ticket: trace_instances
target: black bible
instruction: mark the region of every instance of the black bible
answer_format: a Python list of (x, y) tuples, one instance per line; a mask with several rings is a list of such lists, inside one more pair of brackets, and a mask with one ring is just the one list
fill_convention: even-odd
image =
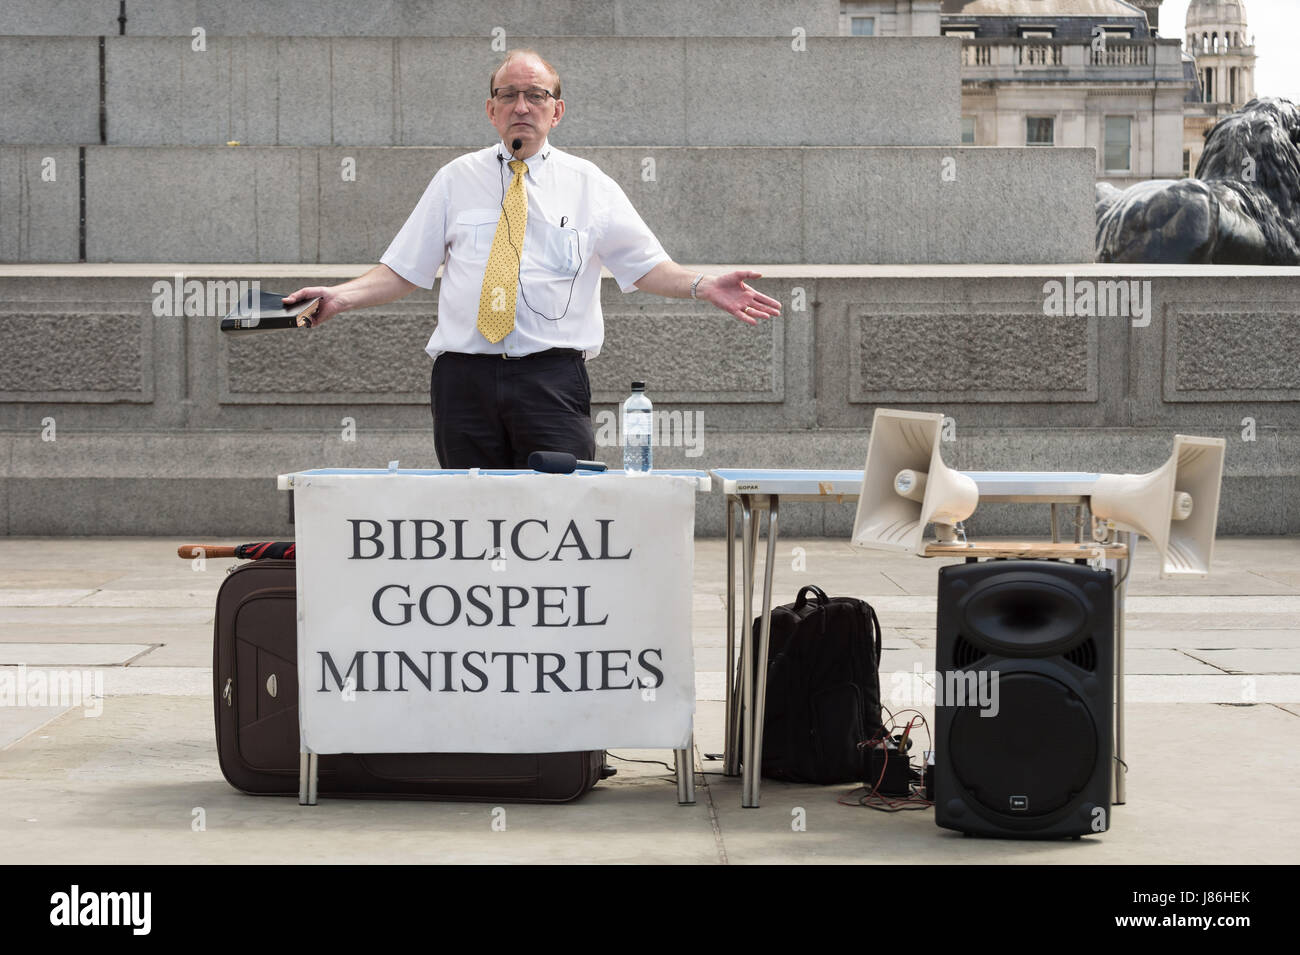
[(269, 292), (262, 292), (256, 295), (250, 290), (242, 296), (234, 309), (221, 320), (221, 331), (235, 333), (292, 328), (311, 328), (310, 318), (318, 308), (321, 299), (315, 298), (293, 304), (287, 308), (281, 303), (285, 295)]

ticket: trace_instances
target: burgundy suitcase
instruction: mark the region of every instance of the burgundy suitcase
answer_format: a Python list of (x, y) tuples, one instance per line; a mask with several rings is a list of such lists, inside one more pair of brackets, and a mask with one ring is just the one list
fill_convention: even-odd
[[(296, 581), (294, 560), (259, 560), (234, 567), (218, 591), (215, 621), (213, 666), (217, 747), (222, 773), (235, 788), (250, 794), (298, 795), (299, 738), (296, 638)], [(318, 793), (332, 796), (526, 802), (566, 802), (585, 794), (601, 779), (605, 760), (604, 750), (537, 754), (324, 754), (319, 757)]]

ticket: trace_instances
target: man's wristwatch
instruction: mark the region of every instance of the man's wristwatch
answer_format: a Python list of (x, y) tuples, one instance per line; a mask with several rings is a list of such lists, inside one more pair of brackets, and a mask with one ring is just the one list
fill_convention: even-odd
[(698, 286), (705, 276), (704, 273), (699, 273), (692, 283), (690, 289), (690, 294), (692, 299), (697, 299), (697, 290)]

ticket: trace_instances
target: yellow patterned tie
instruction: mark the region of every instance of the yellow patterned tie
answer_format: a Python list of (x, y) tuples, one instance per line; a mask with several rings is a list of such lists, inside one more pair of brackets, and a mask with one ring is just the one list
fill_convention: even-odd
[(512, 160), (509, 164), (514, 176), (505, 194), (502, 214), (498, 222), (483, 281), (478, 316), (477, 327), (487, 340), (496, 344), (514, 329), (519, 269), (527, 219), (527, 205), (524, 177), (527, 167), (523, 160)]

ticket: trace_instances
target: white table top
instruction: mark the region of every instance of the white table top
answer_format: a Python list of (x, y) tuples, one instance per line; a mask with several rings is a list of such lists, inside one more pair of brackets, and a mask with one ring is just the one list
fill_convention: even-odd
[(814, 499), (830, 499), (840, 497), (858, 498), (864, 473), (860, 470), (745, 469), (715, 469), (710, 472), (720, 482), (723, 493), (728, 495), (755, 494), (807, 497)]
[[(863, 470), (778, 469), (728, 469), (712, 469), (711, 474), (720, 481), (722, 493), (731, 496), (743, 494), (769, 495), (806, 500), (858, 499), (861, 489)], [(1074, 472), (1032, 472), (960, 471), (975, 481), (982, 501), (1024, 501), (1078, 503), (1090, 495), (1100, 475), (1096, 473)]]
[[(453, 475), (466, 475), (470, 473), (469, 469), (343, 468), (317, 468), (277, 475), (277, 488), (281, 490), (292, 490), (295, 477), (336, 475), (351, 476), (376, 476), (393, 475), (434, 477)], [(697, 491), (708, 492), (712, 489), (712, 480), (707, 471), (687, 469), (656, 469), (649, 472), (649, 476), (664, 476), (685, 477), (695, 479)], [(481, 476), (508, 476), (533, 475), (541, 473), (528, 469), (473, 469)], [(623, 470), (611, 470), (603, 472), (585, 471), (574, 471), (572, 477), (600, 477), (606, 475), (625, 475)]]

